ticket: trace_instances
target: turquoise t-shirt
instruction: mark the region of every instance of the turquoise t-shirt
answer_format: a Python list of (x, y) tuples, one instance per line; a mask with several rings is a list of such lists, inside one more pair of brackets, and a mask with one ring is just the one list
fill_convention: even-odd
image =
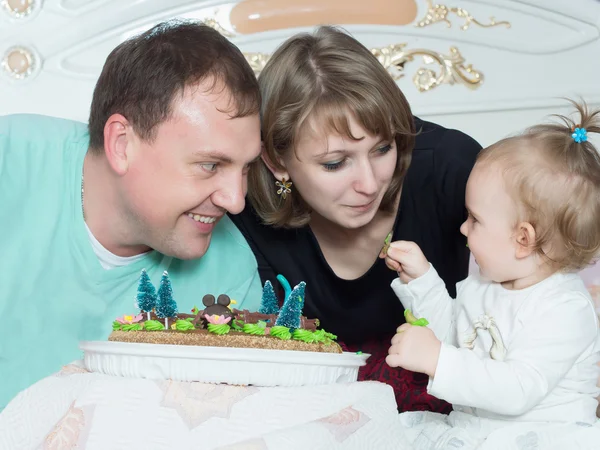
[(0, 116), (0, 411), (20, 391), (83, 355), (78, 346), (80, 340), (106, 340), (112, 329), (112, 320), (123, 315), (140, 312), (134, 308), (139, 274), (145, 268), (157, 289), (164, 269), (168, 271), (172, 284), (174, 298), (180, 312), (189, 312), (196, 305), (202, 309), (202, 297), (206, 294), (218, 295), (224, 293), (237, 301), (236, 308), (258, 309), (262, 290), (254, 255), (241, 234), (227, 217), (223, 218), (213, 232), (209, 249), (202, 259), (183, 261), (152, 252), (128, 265), (108, 270), (102, 268), (90, 242), (83, 219), (80, 198), (83, 161), (88, 145), (87, 127), (82, 123), (34, 115)]

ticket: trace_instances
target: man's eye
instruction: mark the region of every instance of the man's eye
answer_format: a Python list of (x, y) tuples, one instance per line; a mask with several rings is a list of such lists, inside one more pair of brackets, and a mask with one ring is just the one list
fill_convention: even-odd
[(208, 171), (209, 172), (213, 172), (216, 170), (217, 166), (217, 164), (215, 163), (204, 163), (200, 164), (203, 169)]

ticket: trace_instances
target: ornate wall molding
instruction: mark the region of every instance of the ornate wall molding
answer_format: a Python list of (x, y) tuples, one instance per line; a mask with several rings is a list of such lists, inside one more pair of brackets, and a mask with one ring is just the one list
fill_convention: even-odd
[[(441, 53), (426, 49), (406, 49), (407, 43), (400, 43), (370, 50), (396, 81), (405, 76), (405, 64), (414, 61), (416, 56), (422, 56), (424, 65), (437, 64), (438, 68), (434, 69), (430, 67), (420, 67), (413, 77), (413, 83), (420, 92), (428, 91), (443, 84), (452, 84), (460, 83), (474, 90), (480, 86), (484, 78), (482, 73), (476, 70), (470, 64), (465, 66), (465, 59), (456, 47), (451, 47), (449, 55), (445, 55)], [(257, 52), (243, 52), (254, 73), (258, 76), (270, 58), (269, 54)], [(228, 37), (233, 37), (215, 19), (207, 19), (205, 23)]]
[(436, 69), (424, 66), (419, 68), (413, 77), (413, 83), (420, 92), (428, 91), (443, 84), (453, 85), (458, 83), (473, 89), (479, 88), (484, 79), (483, 74), (475, 69), (470, 64), (465, 66), (465, 59), (456, 47), (451, 47), (449, 55), (445, 55), (428, 49), (406, 49), (406, 44), (402, 43), (371, 50), (381, 63), (392, 75), (396, 81), (405, 76), (405, 64), (414, 61), (416, 56), (422, 56), (425, 65), (436, 64), (440, 67)]
[(453, 25), (448, 18), (449, 13), (454, 13), (459, 17), (465, 19), (465, 23), (460, 27), (464, 32), (469, 28), (472, 23), (483, 28), (489, 28), (503, 25), (507, 28), (511, 28), (511, 24), (507, 21), (496, 22), (494, 17), (490, 17), (488, 24), (484, 24), (476, 19), (465, 9), (457, 7), (450, 7), (440, 4), (433, 4), (432, 0), (427, 0), (428, 9), (424, 18), (417, 22), (416, 27), (424, 27), (441, 22), (446, 22), (448, 29)]
[[(371, 49), (372, 52), (395, 80), (399, 80), (405, 76), (405, 65), (415, 60), (415, 57), (422, 56), (425, 66), (420, 67), (413, 77), (413, 83), (420, 92), (429, 91), (443, 84), (453, 85), (458, 83), (473, 89), (479, 88), (484, 79), (483, 74), (475, 69), (470, 64), (465, 66), (465, 59), (456, 47), (451, 47), (449, 55), (445, 55), (428, 49), (406, 49), (407, 43), (391, 44), (386, 47)], [(258, 77), (271, 55), (263, 53), (247, 52), (243, 54)], [(438, 64), (436, 68), (426, 67), (431, 64)]]
[(0, 64), (5, 74), (14, 80), (23, 80), (32, 77), (39, 72), (41, 64), (41, 59), (35, 50), (32, 48), (21, 46), (15, 46), (8, 49), (4, 54)]
[(203, 23), (209, 26), (217, 31), (224, 36), (228, 38), (236, 37), (235, 36), (235, 34), (230, 32), (223, 27), (216, 19), (212, 18), (208, 18), (208, 19), (203, 20)]
[(29, 18), (32, 14), (41, 8), (42, 0), (0, 0), (0, 6), (4, 13), (8, 15), (10, 18), (15, 19), (21, 20)]
[(243, 54), (253, 70), (257, 77), (262, 71), (270, 57), (270, 54), (263, 53), (257, 52), (244, 52)]

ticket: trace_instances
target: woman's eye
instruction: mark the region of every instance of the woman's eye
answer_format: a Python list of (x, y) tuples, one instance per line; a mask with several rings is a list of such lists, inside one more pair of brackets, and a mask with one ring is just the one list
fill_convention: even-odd
[(381, 154), (385, 154), (389, 152), (392, 148), (392, 146), (393, 145), (390, 144), (386, 145), (377, 149), (377, 152)]
[(341, 161), (329, 163), (323, 163), (322, 166), (328, 171), (334, 171), (338, 169), (344, 165), (345, 160), (341, 160)]

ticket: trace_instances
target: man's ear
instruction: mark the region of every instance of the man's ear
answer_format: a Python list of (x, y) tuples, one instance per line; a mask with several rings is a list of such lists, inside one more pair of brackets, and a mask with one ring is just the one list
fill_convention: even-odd
[(528, 222), (522, 222), (517, 225), (516, 232), (516, 248), (515, 255), (517, 259), (522, 259), (527, 257), (531, 255), (533, 251), (536, 240), (536, 233), (534, 227)]
[(263, 142), (261, 153), (261, 158), (269, 170), (274, 176), (276, 180), (281, 181), (282, 179), (289, 180), (289, 174), (285, 168), (285, 164), (282, 159), (278, 159), (275, 163), (269, 156), (266, 151)]
[(119, 114), (113, 114), (107, 120), (104, 127), (104, 149), (108, 162), (113, 170), (119, 175), (124, 175), (127, 171), (129, 166), (128, 153), (128, 142), (129, 144), (128, 132), (130, 125), (127, 119), (123, 116)]

